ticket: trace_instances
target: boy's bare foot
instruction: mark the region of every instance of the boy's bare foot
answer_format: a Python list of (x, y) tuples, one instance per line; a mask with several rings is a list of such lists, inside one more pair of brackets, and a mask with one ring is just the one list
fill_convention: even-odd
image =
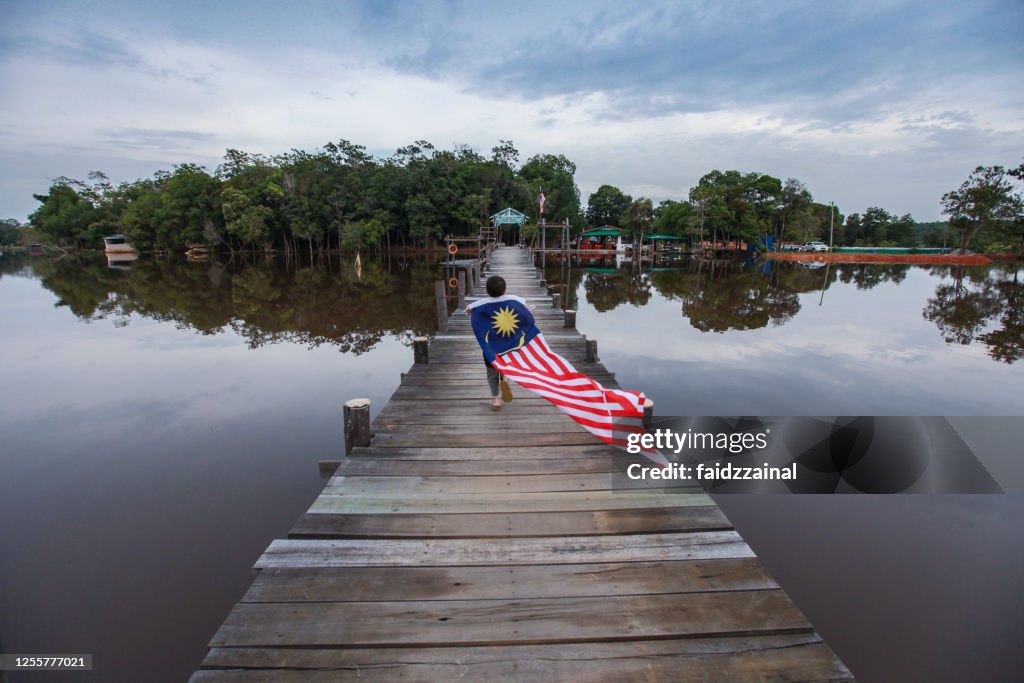
[(492, 411), (499, 411), (502, 406), (502, 401), (500, 397), (495, 397), (491, 403), (491, 407)]

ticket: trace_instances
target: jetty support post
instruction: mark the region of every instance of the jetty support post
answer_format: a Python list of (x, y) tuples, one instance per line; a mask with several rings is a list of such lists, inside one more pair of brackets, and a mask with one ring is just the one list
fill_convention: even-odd
[(598, 360), (597, 340), (588, 338), (586, 341), (586, 354), (585, 358), (586, 362), (593, 363), (597, 362)]
[(413, 340), (414, 360), (414, 364), (429, 364), (428, 337), (415, 337)]
[(564, 327), (570, 329), (575, 328), (576, 324), (576, 311), (571, 309), (564, 309)]
[(435, 280), (435, 293), (438, 331), (442, 332), (446, 332), (448, 328), (448, 320), (446, 294), (445, 287), (447, 286), (443, 280)]
[(552, 294), (552, 307), (556, 309), (561, 309), (561, 293), (556, 292)]
[(343, 409), (345, 453), (349, 454), (354, 447), (365, 447), (370, 445), (372, 435), (370, 429), (370, 411), (371, 401), (367, 398), (358, 398), (347, 401), (344, 405)]
[(466, 282), (466, 272), (463, 268), (458, 271), (458, 310), (465, 308)]

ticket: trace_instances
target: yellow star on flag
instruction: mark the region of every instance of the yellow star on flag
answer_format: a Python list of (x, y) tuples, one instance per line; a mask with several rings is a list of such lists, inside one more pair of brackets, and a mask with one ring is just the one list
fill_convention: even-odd
[(493, 327), (499, 334), (506, 337), (512, 335), (516, 330), (518, 326), (518, 315), (510, 308), (506, 307), (498, 310), (492, 317)]

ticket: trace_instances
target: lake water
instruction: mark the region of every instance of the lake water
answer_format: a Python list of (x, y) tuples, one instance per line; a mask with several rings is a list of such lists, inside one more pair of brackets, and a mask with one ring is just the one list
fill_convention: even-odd
[[(316, 462), (343, 456), (340, 414), (344, 400), (366, 396), (380, 409), (412, 361), (410, 338), (434, 328), (433, 280), (439, 273), (422, 259), (365, 260), (358, 275), (349, 259), (299, 265), (254, 260), (224, 264), (141, 259), (126, 269), (109, 268), (104, 259), (60, 260), (0, 255), (0, 353), (4, 359), (0, 402), (0, 650), (11, 653), (94, 653), (94, 673), (73, 680), (181, 681), (200, 663), (208, 640), (251, 581), (250, 567), (272, 538), (283, 537), (323, 486)], [(806, 269), (798, 264), (680, 263), (666, 270), (593, 263), (582, 269), (549, 261), (545, 272), (577, 308), (580, 331), (599, 340), (599, 354), (623, 386), (646, 391), (662, 415), (1024, 415), (1024, 273), (1010, 266), (963, 269), (864, 265)], [(997, 680), (1022, 662), (1024, 579), (1024, 495), (996, 496), (719, 496), (719, 502), (768, 567), (861, 681)], [(72, 680), (68, 674), (33, 674), (10, 680)]]

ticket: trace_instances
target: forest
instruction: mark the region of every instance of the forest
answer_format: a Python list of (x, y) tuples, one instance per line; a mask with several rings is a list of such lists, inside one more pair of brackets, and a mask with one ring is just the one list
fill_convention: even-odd
[[(878, 206), (843, 215), (837, 207), (815, 201), (804, 182), (753, 172), (711, 170), (682, 198), (655, 203), (649, 198), (632, 196), (609, 184), (599, 186), (583, 208), (575, 179), (576, 165), (563, 155), (538, 154), (521, 163), (513, 141), (501, 140), (487, 158), (465, 144), (444, 151), (423, 140), (411, 143), (385, 158), (374, 157), (362, 146), (341, 139), (313, 152), (295, 150), (272, 157), (229, 148), (215, 171), (187, 162), (148, 178), (114, 185), (104, 173), (92, 172), (86, 180), (57, 177), (46, 194), (33, 195), (40, 203), (27, 225), (47, 243), (70, 249), (98, 247), (104, 235), (122, 233), (141, 250), (176, 250), (203, 243), (230, 251), (318, 252), (390, 249), (395, 246), (431, 246), (446, 235), (472, 235), (498, 211), (508, 206), (526, 213), (535, 227), (540, 192), (545, 196), (545, 220), (551, 224), (568, 220), (576, 231), (607, 225), (620, 227), (633, 237), (652, 232), (761, 244), (770, 235), (779, 243), (822, 239), (840, 246), (943, 246), (1024, 252), (1024, 168), (980, 167), (957, 189), (942, 195), (941, 203), (948, 222), (916, 223), (910, 214), (897, 216)], [(0, 238), (9, 244), (18, 240), (18, 221), (6, 220)]]

